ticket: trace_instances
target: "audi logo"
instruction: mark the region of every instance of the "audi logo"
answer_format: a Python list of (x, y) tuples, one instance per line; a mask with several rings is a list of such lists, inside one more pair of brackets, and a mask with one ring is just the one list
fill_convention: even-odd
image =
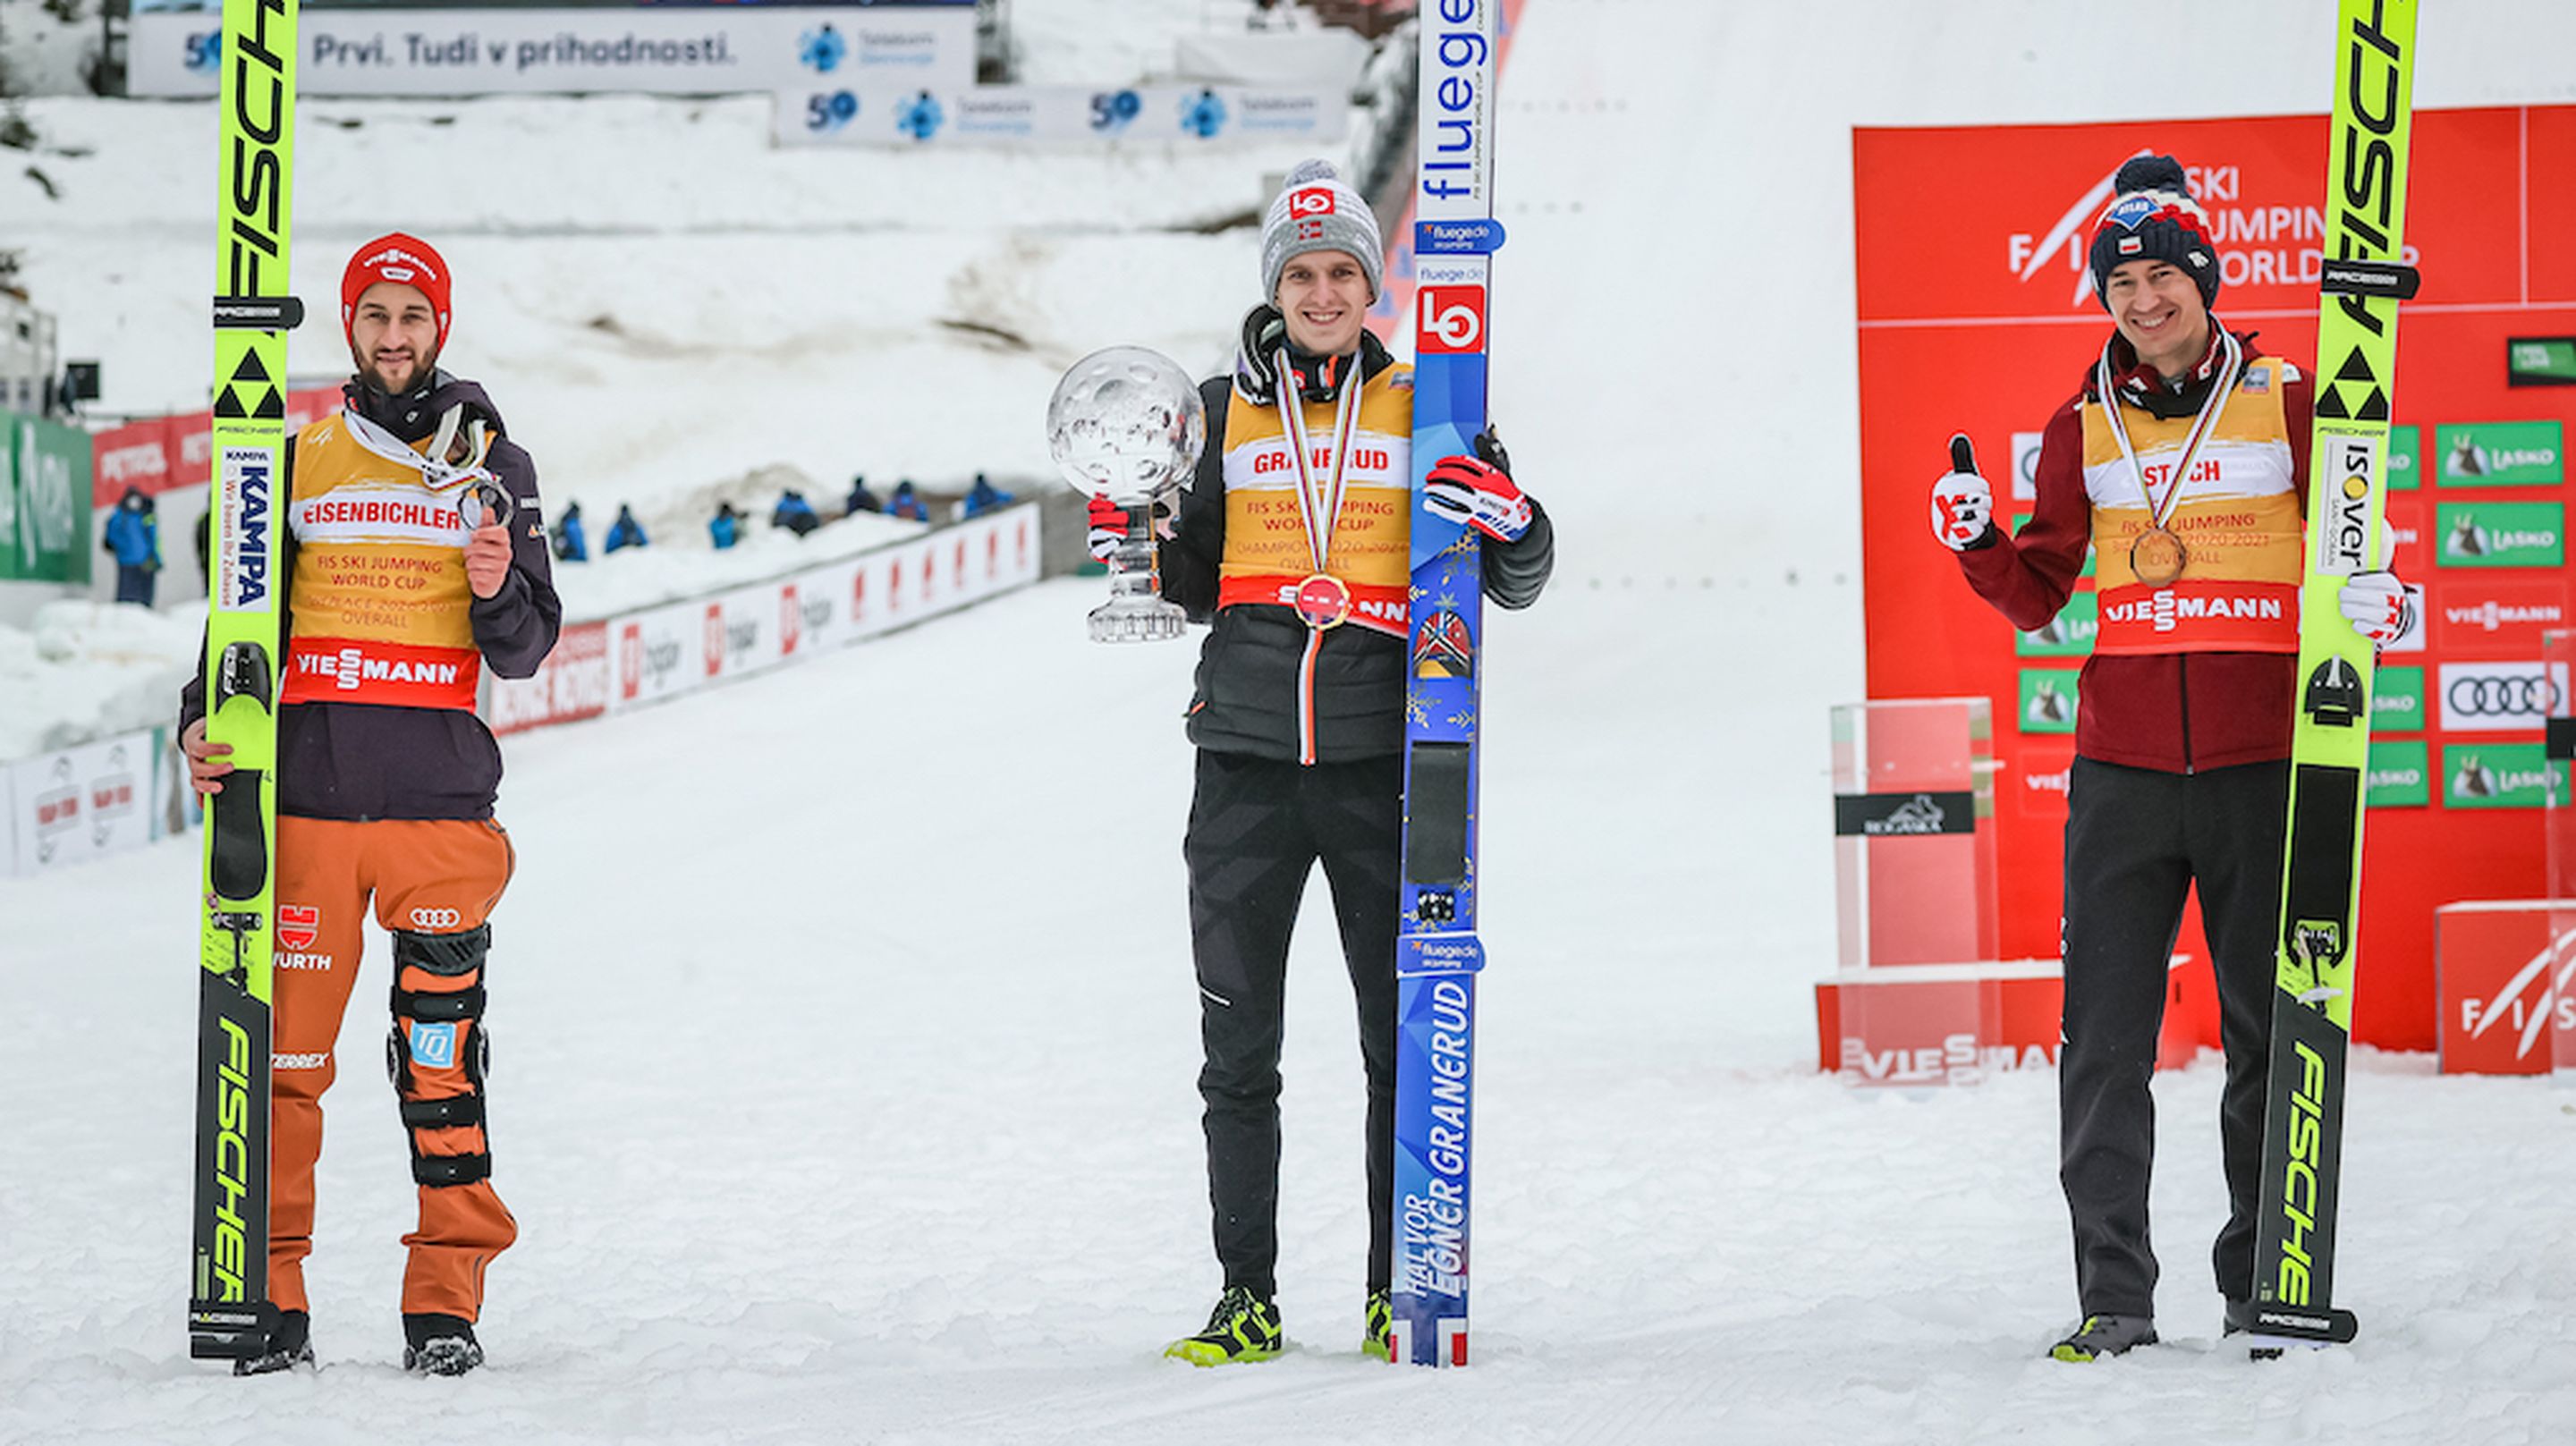
[(2545, 675), (2536, 674), (2525, 676), (2495, 676), (2459, 678), (2450, 684), (2445, 694), (2449, 710), (2467, 716), (2546, 716), (2559, 702), (2557, 685)]
[(410, 911), (410, 920), (414, 927), (423, 930), (455, 930), (461, 923), (461, 911), (451, 908), (415, 908)]

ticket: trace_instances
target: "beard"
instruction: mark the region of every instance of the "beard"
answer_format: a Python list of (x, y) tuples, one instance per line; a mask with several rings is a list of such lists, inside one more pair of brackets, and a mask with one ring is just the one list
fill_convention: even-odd
[(401, 395), (420, 386), (434, 372), (437, 353), (433, 350), (425, 355), (418, 356), (398, 374), (388, 376), (372, 358), (352, 353), (359, 378), (366, 384), (391, 396)]

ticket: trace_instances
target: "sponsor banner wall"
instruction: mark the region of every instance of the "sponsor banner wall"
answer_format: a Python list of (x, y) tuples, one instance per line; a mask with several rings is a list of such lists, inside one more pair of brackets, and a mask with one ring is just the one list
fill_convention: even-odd
[[(2014, 513), (2026, 513), (2040, 423), (2074, 394), (2112, 328), (2090, 291), (2083, 253), (2119, 163), (2145, 149), (2179, 156), (2223, 254), (2218, 315), (2269, 353), (2313, 366), (2328, 124), (2322, 115), (2063, 126), (1855, 130), (1854, 153), (1864, 572), (1870, 698), (1984, 694), (1996, 701), (1998, 789), (2020, 801), (1999, 811), (2004, 957), (2054, 956), (2074, 679), (2099, 621), (2089, 572), (2047, 635), (2020, 635), (1967, 587), (1954, 560), (1929, 536), (1923, 501), (1954, 431), (1967, 431)], [(2557, 682), (2538, 673), (2539, 632), (2568, 624), (2565, 439), (2576, 389), (2507, 387), (2511, 339), (2576, 333), (2576, 193), (2552, 179), (2576, 172), (2576, 106), (2418, 111), (2406, 241), (2425, 288), (2400, 319), (2389, 519), (2398, 569), (2418, 598), (2419, 626), (2383, 653), (2388, 685), (2374, 712), (2375, 749), (2361, 925), (2367, 982), (2356, 999), (2355, 1036), (2368, 1044), (2423, 1049), (2435, 1043), (2433, 908), (2445, 902), (2541, 890), (2540, 802), (2551, 787), (2536, 761), (2539, 733), (2514, 711)], [(2177, 948), (2206, 958), (2194, 909)], [(1958, 176), (1979, 177), (1970, 206), (1958, 197)]]
[(930, 618), (1039, 579), (1038, 508), (1033, 502), (953, 525), (920, 537), (757, 584), (567, 627), (555, 651), (535, 678), (505, 681), (486, 672), (481, 714), (496, 733), (515, 732), (612, 713), (666, 699), (708, 684), (799, 662), (834, 648)]
[[(603, 93), (708, 94), (774, 92), (809, 83), (950, 91), (972, 87), (977, 59), (973, 6), (815, 7), (753, 5), (491, 9), (305, 9), (299, 19), (298, 85), (304, 95), (342, 96)], [(207, 11), (137, 12), (129, 21), (128, 90), (134, 96), (213, 96), (220, 57), (220, 16)]]
[(1330, 87), (1281, 88), (1161, 85), (1108, 89), (1068, 86), (932, 86), (903, 79), (838, 82), (810, 75), (777, 96), (773, 136), (782, 145), (863, 145), (894, 146), (1004, 144), (1087, 145), (1121, 142), (1207, 144), (1288, 140), (1330, 142), (1341, 140), (1348, 125), (1348, 92)]
[(0, 580), (69, 583), (88, 583), (92, 572), (89, 512), (79, 504), (78, 483), (91, 469), (91, 437), (77, 429), (25, 416), (0, 413)]
[(780, 648), (779, 584), (771, 583), (728, 591), (703, 602), (701, 656), (707, 679), (738, 677), (774, 666), (782, 660)]
[(659, 606), (620, 616), (609, 623), (613, 678), (608, 708), (612, 712), (676, 696), (697, 686), (706, 677), (703, 664), (704, 604), (692, 602)]
[(44, 872), (142, 846), (163, 833), (161, 794), (172, 776), (159, 756), (169, 751), (165, 732), (143, 730), (19, 760), (5, 766), (9, 819), (8, 872), (26, 874)]
[[(130, 487), (152, 497), (173, 489), (206, 485), (210, 476), (211, 414), (201, 412), (135, 421), (93, 434), (90, 479), (90, 504), (96, 508), (112, 507)], [(286, 395), (286, 425), (291, 433), (337, 408), (342, 400), (337, 385), (293, 390)]]
[(527, 679), (501, 679), (486, 669), (487, 686), (482, 713), (494, 733), (502, 734), (598, 716), (607, 711), (612, 687), (608, 622), (567, 624), (538, 673)]

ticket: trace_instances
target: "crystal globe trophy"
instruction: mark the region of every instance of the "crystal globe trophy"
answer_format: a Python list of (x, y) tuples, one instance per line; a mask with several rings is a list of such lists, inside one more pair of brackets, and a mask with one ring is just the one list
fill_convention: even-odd
[(1071, 487), (1122, 508), (1128, 516), (1128, 535), (1108, 561), (1112, 576), (1111, 599), (1088, 615), (1090, 637), (1097, 642), (1137, 642), (1178, 638), (1186, 628), (1184, 610), (1160, 597), (1152, 522), (1155, 503), (1171, 501), (1191, 480), (1206, 439), (1206, 411), (1194, 383), (1175, 362), (1149, 349), (1122, 345), (1095, 352), (1076, 363), (1058, 383), (1048, 405), (1047, 428), (1051, 455)]

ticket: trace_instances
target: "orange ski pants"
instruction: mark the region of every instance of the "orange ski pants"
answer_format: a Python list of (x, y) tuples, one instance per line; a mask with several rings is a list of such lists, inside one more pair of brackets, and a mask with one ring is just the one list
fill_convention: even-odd
[(482, 961), (488, 915), (511, 879), (515, 858), (505, 832), (490, 820), (321, 820), (282, 816), (277, 819), (277, 950), (273, 1005), (273, 1087), (269, 1294), (281, 1310), (308, 1310), (302, 1267), (311, 1250), (315, 1203), (314, 1174), (322, 1143), (321, 1097), (337, 1077), (334, 1047), (359, 969), (366, 908), (393, 934), (396, 958), (388, 1057), (411, 1147), (418, 1198), (418, 1229), (402, 1238), (408, 1254), (401, 1310), (478, 1318), (486, 1265), (516, 1239), (516, 1223), (488, 1181), (490, 1162), (483, 1122)]

